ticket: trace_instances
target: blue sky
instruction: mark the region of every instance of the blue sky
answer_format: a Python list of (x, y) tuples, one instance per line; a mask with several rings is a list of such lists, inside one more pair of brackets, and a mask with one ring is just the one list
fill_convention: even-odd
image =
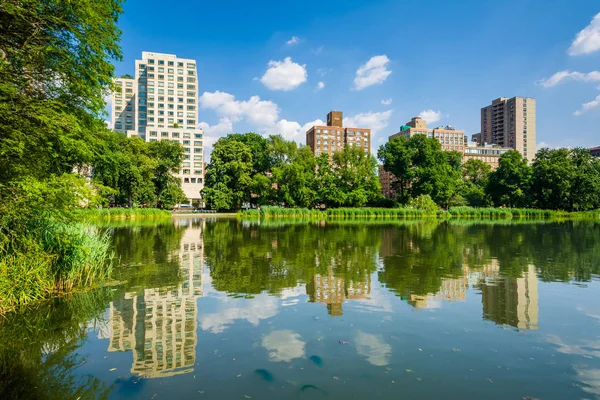
[(189, 1), (127, 0), (119, 25), (122, 30), (123, 61), (116, 63), (116, 74), (133, 73), (134, 61), (144, 51), (171, 53), (198, 60), (200, 118), (209, 144), (229, 132), (283, 133), (286, 137), (304, 144), (305, 128), (334, 109), (344, 111), (345, 123), (373, 128), (373, 151), (410, 118), (425, 111), (431, 126), (452, 125), (470, 135), (480, 131), (480, 109), (498, 97), (527, 96), (537, 98), (537, 142), (550, 147), (600, 145), (600, 3), (596, 0), (513, 0), (495, 1), (399, 0), (253, 1)]

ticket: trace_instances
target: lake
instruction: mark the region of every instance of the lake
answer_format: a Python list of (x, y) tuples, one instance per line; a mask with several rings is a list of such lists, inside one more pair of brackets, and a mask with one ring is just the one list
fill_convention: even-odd
[(0, 398), (82, 399), (91, 398), (126, 399), (440, 399), (600, 399), (600, 224), (591, 222), (430, 221), (346, 222), (255, 221), (181, 216), (165, 223), (133, 223), (97, 228), (111, 231), (115, 254), (114, 284), (39, 305), (25, 312), (8, 315), (0, 328)]

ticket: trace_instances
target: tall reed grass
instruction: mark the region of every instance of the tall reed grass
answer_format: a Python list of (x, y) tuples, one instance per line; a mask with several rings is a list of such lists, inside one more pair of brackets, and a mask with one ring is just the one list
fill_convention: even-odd
[(73, 218), (79, 220), (113, 219), (129, 219), (152, 218), (168, 218), (172, 216), (172, 212), (170, 210), (166, 210), (153, 208), (99, 208), (95, 209), (91, 208), (92, 209), (80, 209), (72, 212)]
[(70, 223), (52, 218), (32, 215), (27, 218), (18, 220), (22, 225), (12, 224), (6, 219), (2, 220), (10, 228), (0, 230), (0, 314), (35, 301), (53, 296), (54, 294), (72, 290), (77, 287), (93, 286), (110, 277), (112, 266), (112, 254), (110, 247), (108, 232), (101, 233), (95, 229), (80, 223)]
[(433, 211), (414, 208), (333, 208), (322, 211), (313, 209), (271, 207), (264, 207), (259, 210), (248, 210), (240, 213), (240, 217), (249, 219), (264, 218), (274, 218), (329, 219), (353, 218), (370, 219), (394, 219), (403, 218), (407, 219), (434, 218), (442, 219), (451, 218), (509, 219), (600, 219), (600, 211), (588, 212), (571, 212), (533, 209), (505, 208), (477, 208), (464, 206), (451, 208), (447, 211), (441, 210)]

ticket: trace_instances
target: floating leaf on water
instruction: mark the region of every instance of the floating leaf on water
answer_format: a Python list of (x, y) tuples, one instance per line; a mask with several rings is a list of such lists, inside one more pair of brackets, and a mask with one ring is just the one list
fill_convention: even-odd
[(453, 348), (452, 351), (455, 352), (461, 352), (461, 350), (457, 348)]
[(344, 345), (350, 344), (349, 343), (349, 341), (343, 340), (339, 340), (338, 343)]
[(409, 369), (406, 369), (405, 372), (408, 373), (413, 373), (413, 370)]
[(112, 368), (108, 371), (114, 371), (118, 368)]
[(333, 376), (334, 381), (335, 380), (339, 380), (339, 378), (337, 376)]
[(418, 348), (418, 351), (422, 352), (423, 350), (420, 348)]
[(245, 398), (249, 399), (252, 397), (248, 395), (244, 395)]

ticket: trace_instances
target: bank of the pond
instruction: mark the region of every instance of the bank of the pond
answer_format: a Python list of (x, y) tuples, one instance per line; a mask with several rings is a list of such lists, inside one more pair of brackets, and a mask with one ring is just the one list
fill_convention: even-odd
[(97, 208), (93, 209), (79, 209), (72, 212), (73, 218), (80, 221), (93, 220), (118, 220), (141, 219), (148, 219), (169, 218), (173, 215), (172, 211), (168, 210), (152, 208)]
[(110, 249), (110, 239), (107, 233), (81, 223), (69, 222), (57, 218), (30, 215), (20, 218), (4, 219), (5, 224), (0, 231), (0, 314), (11, 311), (22, 306), (63, 293), (69, 292), (79, 288), (96, 286), (110, 277), (112, 268), (112, 253)]
[(264, 207), (259, 210), (246, 210), (239, 213), (240, 217), (248, 219), (266, 218), (277, 219), (286, 218), (319, 219), (348, 218), (366, 218), (370, 219), (383, 218), (391, 219), (400, 218), (414, 219), (419, 218), (433, 218), (437, 219), (456, 218), (510, 219), (515, 218), (554, 219), (600, 219), (600, 211), (572, 212), (549, 210), (510, 208), (489, 208), (455, 207), (448, 210), (427, 210), (411, 208), (333, 208), (322, 211), (315, 209), (268, 207)]

